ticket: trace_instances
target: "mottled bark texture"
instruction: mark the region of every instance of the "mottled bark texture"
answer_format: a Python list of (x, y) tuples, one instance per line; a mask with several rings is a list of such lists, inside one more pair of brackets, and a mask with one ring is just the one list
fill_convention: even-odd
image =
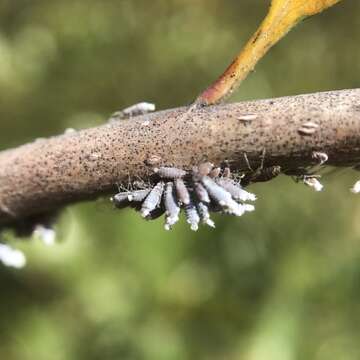
[(191, 107), (163, 111), (106, 124), (98, 127), (65, 134), (47, 139), (40, 139), (17, 148), (0, 152), (0, 225), (9, 224), (56, 209), (73, 202), (92, 199), (102, 195), (116, 192), (117, 183), (127, 184), (129, 180), (146, 179), (152, 174), (154, 166), (170, 165), (187, 170), (206, 159), (217, 165), (227, 160), (233, 170), (248, 171), (249, 167), (245, 160), (245, 152), (252, 168), (258, 167), (265, 148), (264, 166), (279, 165), (284, 170), (307, 166), (314, 164), (313, 151), (325, 152), (329, 157), (327, 164), (337, 166), (352, 166), (360, 163), (360, 89), (353, 89), (246, 102), (201, 108)]

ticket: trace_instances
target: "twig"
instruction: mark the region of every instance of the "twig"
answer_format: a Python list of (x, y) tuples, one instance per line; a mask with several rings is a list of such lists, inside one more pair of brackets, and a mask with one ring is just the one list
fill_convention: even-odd
[(117, 184), (127, 184), (129, 180), (149, 179), (154, 167), (169, 165), (188, 170), (206, 159), (216, 165), (227, 161), (233, 170), (248, 171), (248, 166), (243, 155), (246, 155), (253, 168), (261, 165), (261, 156), (266, 148), (264, 166), (277, 166), (289, 170), (314, 165), (313, 151), (325, 153), (328, 157), (327, 164), (337, 166), (354, 166), (360, 162), (360, 89), (354, 89), (247, 102), (191, 110), (186, 121), (182, 120), (187, 107), (163, 111), (106, 124), (102, 126), (40, 140), (12, 149), (0, 152), (0, 222), (2, 226), (58, 209), (67, 204), (83, 200), (90, 200), (105, 194), (116, 192)]
[(274, 45), (294, 27), (301, 19), (318, 13), (329, 7), (334, 5), (342, 0), (314, 0), (310, 1), (304, 0), (272, 0), (269, 12), (255, 33), (249, 40), (241, 51), (220, 77), (215, 81), (195, 100), (195, 104), (208, 105), (218, 103), (231, 95), (231, 94), (255, 67), (257, 63), (269, 50)]

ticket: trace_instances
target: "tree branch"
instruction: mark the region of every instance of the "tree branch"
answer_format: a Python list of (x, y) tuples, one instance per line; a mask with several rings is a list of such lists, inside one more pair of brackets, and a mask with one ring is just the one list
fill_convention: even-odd
[(243, 155), (248, 158), (252, 168), (259, 166), (262, 152), (266, 149), (264, 166), (280, 165), (283, 170), (314, 165), (313, 151), (326, 152), (329, 157), (327, 164), (337, 166), (353, 166), (360, 162), (360, 89), (354, 89), (246, 102), (202, 108), (187, 107), (163, 111), (106, 124), (98, 127), (65, 134), (47, 139), (40, 139), (17, 148), (0, 152), (0, 222), (2, 226), (18, 222), (26, 218), (54, 210), (77, 201), (93, 199), (102, 195), (115, 192), (117, 183), (125, 184), (139, 177), (145, 179), (150, 176), (154, 165), (171, 165), (187, 170), (206, 159), (217, 165), (228, 159), (232, 168), (241, 171), (250, 171)]

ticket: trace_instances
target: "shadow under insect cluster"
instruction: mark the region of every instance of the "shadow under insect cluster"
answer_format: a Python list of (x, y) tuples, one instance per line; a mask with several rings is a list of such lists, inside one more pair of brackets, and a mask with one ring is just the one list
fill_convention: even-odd
[(179, 219), (180, 211), (184, 211), (186, 219), (192, 230), (197, 231), (200, 223), (206, 224), (211, 227), (216, 227), (210, 217), (211, 211), (236, 216), (241, 216), (246, 212), (254, 211), (254, 206), (246, 202), (256, 200), (256, 196), (242, 188), (241, 179), (233, 175), (228, 167), (223, 168), (215, 167), (207, 161), (189, 171), (171, 167), (160, 167), (154, 169), (154, 184), (137, 184), (137, 189), (131, 191), (119, 192), (110, 199), (117, 208), (131, 207), (140, 212), (143, 218), (151, 221), (165, 214), (165, 220), (164, 228), (169, 231)]

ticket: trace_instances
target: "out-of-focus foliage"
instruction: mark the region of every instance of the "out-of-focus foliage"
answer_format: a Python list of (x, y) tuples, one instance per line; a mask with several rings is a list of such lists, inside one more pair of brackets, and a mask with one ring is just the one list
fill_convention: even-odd
[[(312, 359), (320, 360), (359, 359), (360, 311), (360, 198), (349, 193), (348, 188), (358, 175), (354, 172), (345, 171), (325, 177), (326, 191), (317, 193), (282, 177), (268, 184), (251, 187), (258, 195), (256, 211), (239, 219), (216, 218), (217, 228), (213, 230), (203, 228), (195, 234), (182, 222), (171, 232), (164, 232), (162, 220), (147, 224), (131, 211), (113, 211), (106, 201), (74, 206), (65, 211), (58, 226), (61, 243), (48, 249), (36, 241), (16, 242), (28, 255), (28, 265), (23, 272), (0, 267), (1, 298), (0, 303), (0, 359), (28, 360), (135, 359), (226, 359), (273, 360)], [(44, 1), (1, 0), (0, 5), (0, 142), (2, 149), (41, 137), (59, 133), (68, 127), (81, 128), (101, 124), (111, 112), (142, 100), (155, 102), (160, 109), (188, 103), (222, 71), (257, 26), (268, 6), (267, 0), (172, 0)], [(243, 84), (233, 100), (280, 96), (321, 90), (358, 87), (360, 75), (360, 2), (348, 0), (316, 17), (306, 20), (277, 45)]]

